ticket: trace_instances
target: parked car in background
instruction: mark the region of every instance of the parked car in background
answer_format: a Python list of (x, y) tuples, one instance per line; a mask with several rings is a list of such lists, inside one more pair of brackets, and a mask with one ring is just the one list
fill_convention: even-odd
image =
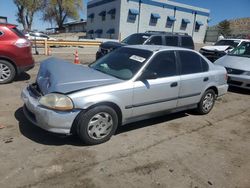
[(148, 31), (144, 33), (139, 33), (133, 34), (124, 39), (121, 43), (117, 42), (112, 42), (110, 41), (102, 43), (99, 48), (96, 54), (96, 60), (113, 50), (123, 46), (130, 45), (138, 45), (142, 44), (151, 45), (158, 45), (171, 46), (182, 47), (190, 49), (194, 49), (194, 43), (192, 37), (184, 33), (174, 33), (155, 31)]
[(223, 57), (214, 62), (216, 63), (214, 64), (220, 65), (225, 67), (228, 73), (228, 84), (232, 86), (241, 87), (241, 88), (250, 89), (250, 40), (241, 43), (241, 45), (236, 48)]
[(58, 39), (51, 37), (50, 36), (43, 33), (37, 32), (30, 32), (24, 35), (30, 40), (49, 40), (54, 41)]
[(210, 60), (210, 61), (214, 62), (215, 61), (221, 57), (225, 55), (229, 52), (231, 51), (238, 46), (244, 41), (247, 41), (244, 39), (223, 39), (213, 44), (215, 45), (209, 46), (205, 46), (201, 48), (199, 52)]
[(34, 62), (31, 51), (31, 45), (29, 41), (25, 37), (17, 28), (16, 25), (0, 23), (0, 84), (3, 84), (11, 82), (17, 75), (34, 67)]
[(53, 58), (47, 60), (41, 64), (37, 78), (37, 82), (24, 89), (22, 93), (22, 98), (24, 102), (24, 112), (27, 118), (36, 125), (46, 130), (53, 132), (66, 134), (75, 133), (81, 138), (84, 143), (91, 144), (98, 144), (107, 141), (115, 132), (118, 126), (167, 113), (196, 108), (200, 114), (206, 114), (210, 112), (214, 105), (216, 98), (226, 93), (228, 86), (226, 82), (226, 71), (224, 67), (218, 66), (213, 64), (198, 53), (190, 49), (172, 47), (143, 45), (122, 47), (112, 52), (101, 58), (89, 66), (77, 65)]

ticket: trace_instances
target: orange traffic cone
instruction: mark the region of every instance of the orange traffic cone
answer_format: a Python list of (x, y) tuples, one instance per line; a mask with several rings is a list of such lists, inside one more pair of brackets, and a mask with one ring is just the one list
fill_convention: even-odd
[(76, 49), (74, 56), (75, 54), (74, 64), (80, 64), (78, 53), (78, 51)]

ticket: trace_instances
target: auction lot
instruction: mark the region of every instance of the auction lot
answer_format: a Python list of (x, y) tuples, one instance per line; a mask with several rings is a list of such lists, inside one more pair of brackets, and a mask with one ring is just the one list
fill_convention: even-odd
[[(0, 187), (6, 188), (11, 187), (81, 187), (96, 188), (111, 187), (115, 188), (122, 187), (197, 188), (209, 187), (228, 188), (250, 188), (250, 93), (246, 90), (231, 88), (228, 93), (217, 101), (213, 110), (207, 115), (201, 116), (191, 111), (187, 111), (126, 125), (118, 129), (117, 133), (106, 143), (94, 146), (83, 146), (78, 138), (71, 136), (55, 135), (42, 130), (27, 121), (22, 112), (22, 103), (20, 96), (22, 89), (28, 84), (34, 82), (39, 66), (39, 62), (47, 57), (39, 55), (34, 57), (37, 61), (35, 68), (20, 76), (17, 81), (10, 84), (0, 86)], [(98, 49), (93, 47), (78, 48), (81, 63), (91, 63), (95, 57), (94, 52)], [(75, 48), (52, 49), (53, 56), (60, 57), (73, 63)]]

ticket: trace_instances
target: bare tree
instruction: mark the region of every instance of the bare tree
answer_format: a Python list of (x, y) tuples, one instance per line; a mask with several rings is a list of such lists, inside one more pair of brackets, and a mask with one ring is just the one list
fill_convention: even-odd
[(44, 1), (42, 0), (14, 0), (15, 5), (16, 5), (18, 10), (16, 15), (17, 17), (17, 21), (23, 25), (23, 29), (26, 30), (31, 30), (32, 25), (33, 21), (34, 14), (38, 11), (42, 9), (44, 6)]
[(78, 19), (79, 17), (79, 12), (82, 11), (83, 11), (83, 0), (47, 0), (46, 3), (44, 11), (43, 18), (45, 21), (54, 22), (56, 23), (60, 31), (61, 30), (65, 29), (63, 27), (64, 22), (69, 18), (74, 19)]

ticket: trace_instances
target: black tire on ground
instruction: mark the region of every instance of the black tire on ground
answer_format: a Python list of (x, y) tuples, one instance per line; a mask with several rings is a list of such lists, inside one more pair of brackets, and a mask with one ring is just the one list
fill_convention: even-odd
[(9, 62), (5, 60), (1, 60), (0, 58), (0, 84), (4, 84), (9, 83), (13, 81), (16, 75), (16, 71), (14, 66)]
[(117, 114), (114, 109), (108, 106), (104, 105), (100, 105), (90, 109), (88, 111), (84, 111), (80, 113), (76, 119), (75, 124), (76, 122), (75, 128), (77, 129), (77, 133), (80, 138), (85, 144), (90, 145), (100, 144), (105, 142), (109, 140), (115, 132), (117, 128), (118, 124), (118, 118)]
[(198, 102), (198, 106), (197, 110), (199, 114), (204, 115), (209, 113), (212, 109), (215, 103), (215, 96), (216, 98), (215, 91), (213, 89), (210, 89), (206, 90), (201, 99), (199, 103)]

